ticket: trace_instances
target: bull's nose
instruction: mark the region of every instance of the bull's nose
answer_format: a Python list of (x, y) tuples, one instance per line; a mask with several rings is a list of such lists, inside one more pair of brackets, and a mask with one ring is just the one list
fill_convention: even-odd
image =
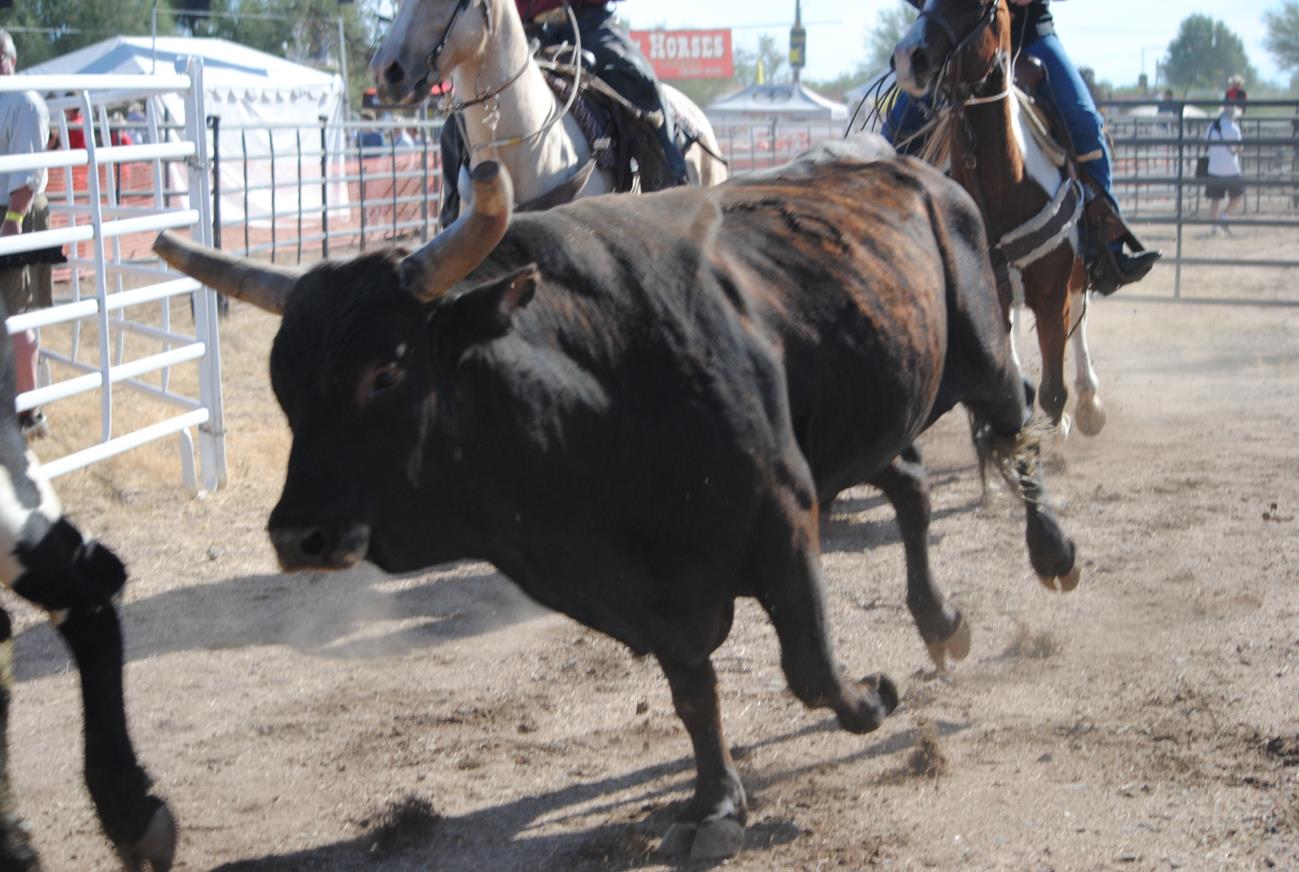
[(355, 565), (365, 558), (369, 543), (369, 527), (363, 524), (351, 524), (337, 527), (310, 526), (274, 527), (269, 530), (270, 537), (275, 548), (282, 568), (286, 571), (305, 569), (345, 569)]

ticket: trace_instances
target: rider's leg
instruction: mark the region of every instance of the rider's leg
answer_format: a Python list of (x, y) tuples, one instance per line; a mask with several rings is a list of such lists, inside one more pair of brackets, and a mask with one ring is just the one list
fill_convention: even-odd
[[(688, 184), (689, 178), (684, 158), (674, 139), (675, 124), (672, 111), (664, 98), (651, 64), (617, 21), (612, 11), (602, 6), (584, 6), (575, 10), (583, 52), (594, 56), (595, 67), (601, 79), (634, 106), (646, 112), (660, 113), (663, 120), (656, 132), (670, 178), (669, 185)], [(544, 41), (556, 42), (572, 41), (571, 28), (565, 21), (547, 25)]]
[[(1023, 47), (1023, 51), (1041, 61), (1047, 72), (1046, 95), (1060, 113), (1069, 132), (1080, 166), (1107, 200), (1117, 218), (1121, 221), (1121, 214), (1113, 188), (1110, 151), (1104, 133), (1104, 122), (1085, 83), (1054, 33), (1037, 37)], [(1160, 256), (1158, 251), (1141, 251), (1131, 254), (1123, 252), (1121, 240), (1110, 244), (1118, 274), (1116, 278), (1119, 285), (1139, 280), (1148, 273)], [(1106, 292), (1116, 289), (1117, 284), (1110, 288), (1100, 287)]]
[(440, 139), (440, 157), (442, 168), (442, 186), (440, 200), (439, 223), (442, 228), (448, 226), (459, 215), (460, 201), (458, 190), (459, 174), (463, 163), (464, 141), (459, 114), (448, 116), (442, 128)]
[(923, 146), (923, 139), (916, 136), (926, 123), (929, 98), (914, 98), (899, 89), (894, 99), (887, 111), (880, 132), (902, 154), (917, 154)]

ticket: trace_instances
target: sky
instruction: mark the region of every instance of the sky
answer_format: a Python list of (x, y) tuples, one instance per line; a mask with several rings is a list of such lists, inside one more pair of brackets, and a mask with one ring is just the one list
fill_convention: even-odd
[[(1197, 12), (1221, 19), (1242, 38), (1252, 63), (1265, 79), (1282, 81), (1284, 77), (1264, 48), (1263, 12), (1280, 7), (1280, 0), (1053, 0), (1051, 7), (1056, 18), (1058, 34), (1077, 65), (1094, 67), (1100, 79), (1118, 85), (1135, 83), (1143, 68), (1154, 84), (1155, 60), (1162, 57), (1184, 18)], [(755, 48), (762, 33), (770, 32), (782, 46), (787, 44), (795, 0), (629, 0), (618, 4), (618, 12), (636, 28), (669, 27), (731, 27), (736, 47)], [(880, 9), (893, 7), (897, 0), (803, 0), (803, 18), (808, 31), (808, 66), (803, 75), (810, 79), (830, 79), (855, 67), (864, 52), (864, 43)]]

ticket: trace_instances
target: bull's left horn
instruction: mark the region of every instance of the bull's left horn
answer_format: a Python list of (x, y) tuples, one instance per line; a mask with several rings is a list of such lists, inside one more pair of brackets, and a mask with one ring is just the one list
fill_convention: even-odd
[(220, 293), (252, 304), (272, 313), (282, 315), (289, 295), (299, 275), (296, 271), (235, 258), (164, 231), (159, 234), (152, 247), (154, 252), (175, 269), (211, 287)]
[(478, 267), (491, 253), (506, 233), (513, 209), (513, 188), (507, 171), (496, 162), (485, 161), (472, 170), (473, 198), (470, 208), (449, 227), (437, 235), (420, 250), (410, 255), (403, 264), (409, 286), (416, 297), (424, 301), (431, 301), (445, 294), (448, 289)]

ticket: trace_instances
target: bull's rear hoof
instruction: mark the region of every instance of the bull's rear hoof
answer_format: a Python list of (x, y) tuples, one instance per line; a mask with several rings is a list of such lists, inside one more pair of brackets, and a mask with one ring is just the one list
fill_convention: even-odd
[(1066, 593), (1071, 592), (1077, 588), (1081, 578), (1081, 567), (1076, 562), (1072, 569), (1063, 576), (1040, 575), (1039, 580), (1044, 587), (1053, 592)]
[(1105, 410), (1098, 396), (1093, 392), (1080, 394), (1078, 402), (1075, 408), (1075, 421), (1080, 432), (1085, 436), (1092, 437), (1099, 435), (1104, 428), (1107, 419)]
[(971, 648), (971, 632), (968, 622), (958, 613), (957, 626), (947, 639), (937, 642), (927, 643), (928, 654), (940, 673), (947, 670), (947, 656), (956, 661), (962, 661), (969, 655)]
[(177, 837), (177, 829), (175, 821), (165, 803), (157, 809), (140, 839), (133, 844), (118, 844), (117, 850), (128, 872), (168, 872), (173, 866)]
[(675, 822), (669, 829), (658, 849), (660, 854), (675, 857), (687, 857), (692, 861), (710, 861), (733, 857), (742, 850), (744, 839), (744, 825), (731, 818), (707, 819), (699, 824), (686, 821)]

